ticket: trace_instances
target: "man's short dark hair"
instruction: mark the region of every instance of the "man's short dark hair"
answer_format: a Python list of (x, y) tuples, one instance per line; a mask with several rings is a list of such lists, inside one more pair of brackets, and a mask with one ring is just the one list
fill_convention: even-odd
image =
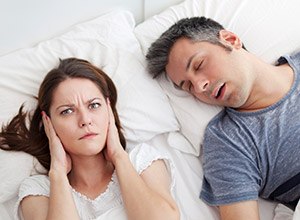
[(163, 73), (168, 62), (168, 57), (171, 49), (175, 42), (180, 38), (187, 38), (195, 42), (205, 41), (210, 43), (219, 45), (225, 47), (219, 40), (219, 32), (225, 28), (222, 25), (215, 21), (209, 18), (203, 17), (194, 17), (190, 18), (185, 18), (180, 20), (172, 26), (166, 31), (154, 42), (153, 42), (148, 51), (146, 56), (148, 72), (155, 78)]

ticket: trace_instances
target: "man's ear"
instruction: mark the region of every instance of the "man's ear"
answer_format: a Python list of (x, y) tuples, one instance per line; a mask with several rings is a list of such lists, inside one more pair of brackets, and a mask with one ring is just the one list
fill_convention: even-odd
[(242, 43), (239, 37), (235, 34), (227, 30), (221, 30), (219, 33), (219, 38), (221, 42), (222, 43), (226, 45), (228, 45), (233, 48), (238, 49), (242, 48)]

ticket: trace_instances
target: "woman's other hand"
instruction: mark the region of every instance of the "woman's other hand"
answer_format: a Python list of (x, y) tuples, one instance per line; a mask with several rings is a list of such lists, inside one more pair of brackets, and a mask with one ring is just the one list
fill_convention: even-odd
[(66, 153), (60, 140), (55, 131), (50, 119), (46, 114), (43, 110), (42, 115), (45, 132), (48, 138), (51, 157), (51, 163), (50, 170), (54, 170), (66, 172), (64, 173), (68, 174), (71, 170), (71, 160), (70, 156)]
[(114, 165), (116, 160), (119, 156), (121, 156), (125, 153), (126, 153), (122, 146), (120, 142), (119, 136), (117, 128), (115, 124), (115, 120), (114, 118), (113, 111), (112, 111), (109, 99), (107, 99), (107, 103), (109, 120), (106, 145), (107, 143), (105, 155), (107, 160), (111, 161)]

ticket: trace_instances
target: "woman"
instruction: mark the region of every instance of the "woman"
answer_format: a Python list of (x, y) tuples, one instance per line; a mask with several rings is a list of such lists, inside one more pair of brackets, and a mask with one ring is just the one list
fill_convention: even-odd
[[(34, 220), (32, 219), (95, 219), (115, 208), (125, 207), (127, 219), (179, 219), (178, 209), (170, 191), (172, 181), (166, 167), (165, 158), (152, 148), (145, 144), (135, 147), (129, 155), (125, 150), (125, 143), (116, 109), (117, 92), (112, 80), (102, 71), (86, 61), (74, 58), (60, 60), (60, 66), (52, 70), (47, 74), (40, 87), (38, 98), (38, 105), (30, 121), (29, 129), (26, 128), (27, 113), (24, 113), (21, 107), (18, 115), (14, 117), (10, 123), (1, 130), (0, 137), (0, 143), (1, 149), (23, 151), (35, 156), (48, 171), (48, 175), (37, 175), (26, 178), (20, 188), (18, 206), (16, 213), (17, 218)], [(140, 157), (144, 162), (141, 166)]]

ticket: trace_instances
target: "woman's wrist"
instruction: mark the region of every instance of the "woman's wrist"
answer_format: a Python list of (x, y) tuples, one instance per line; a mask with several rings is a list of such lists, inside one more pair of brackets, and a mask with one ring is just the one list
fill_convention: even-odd
[(62, 169), (60, 169), (50, 168), (48, 175), (50, 179), (51, 181), (51, 179), (55, 180), (67, 178), (67, 176), (66, 172)]
[(123, 161), (129, 160), (129, 158), (128, 154), (125, 150), (121, 150), (123, 151), (119, 151), (118, 153), (115, 153), (113, 159), (112, 157), (112, 161), (115, 167), (117, 167), (119, 163), (120, 165), (122, 162)]

